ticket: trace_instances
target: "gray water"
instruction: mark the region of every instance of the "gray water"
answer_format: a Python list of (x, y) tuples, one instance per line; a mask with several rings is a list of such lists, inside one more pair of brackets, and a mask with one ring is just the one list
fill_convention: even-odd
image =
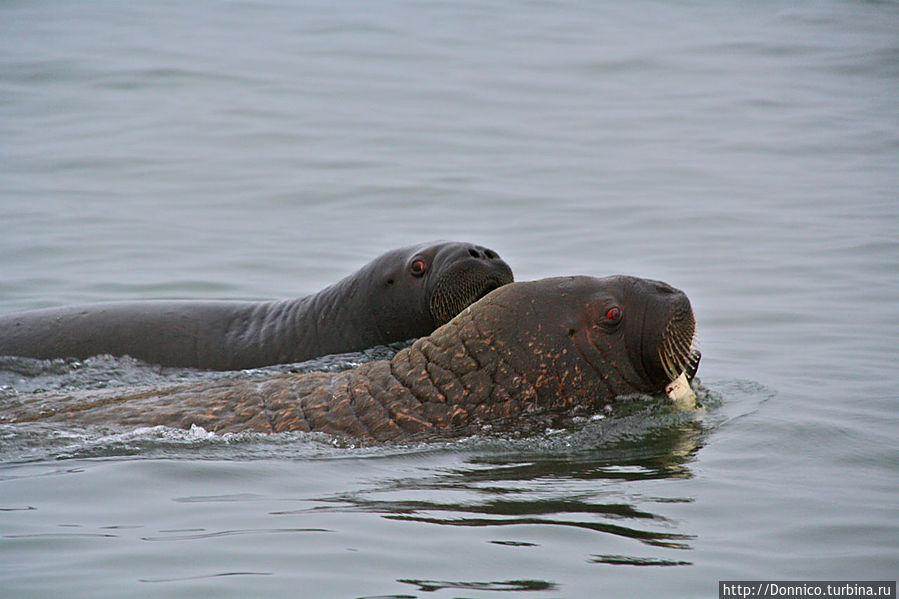
[[(632, 274), (666, 280), (690, 295), (699, 323), (702, 414), (672, 414), (657, 398), (563, 429), (389, 447), (359, 447), (318, 435), (216, 436), (197, 430), (142, 429), (105, 435), (49, 428), (0, 429), (0, 588), (4, 597), (141, 597), (714, 597), (720, 579), (895, 579), (899, 560), (898, 334), (899, 330), (899, 5), (894, 2), (315, 2), (35, 2), (0, 3), (0, 312), (134, 298), (278, 298), (312, 293), (392, 247), (441, 238), (473, 241), (500, 252), (521, 280), (566, 274)], [(101, 358), (84, 362), (0, 361), (0, 392), (6, 399), (42, 390), (167, 383), (209, 376)], [(368, 354), (327, 359), (308, 367), (346, 367), (372, 357)]]

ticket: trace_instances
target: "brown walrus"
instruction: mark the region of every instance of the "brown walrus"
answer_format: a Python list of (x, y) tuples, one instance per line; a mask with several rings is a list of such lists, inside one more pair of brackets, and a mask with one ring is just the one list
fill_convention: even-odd
[(458, 242), (435, 242), (396, 249), (381, 255), (351, 275), (313, 295), (298, 299), (262, 302), (236, 301), (175, 301), (111, 302), (32, 311), (0, 317), (0, 354), (39, 358), (87, 358), (98, 354), (127, 355), (153, 364), (220, 370), (235, 370), (302, 361), (329, 354), (349, 352), (425, 336), (488, 292), (514, 280), (509, 266), (492, 250), (473, 244)]
[(388, 441), (455, 430), (470, 430), (487, 423), (508, 428), (537, 415), (570, 413), (573, 409), (593, 410), (611, 403), (617, 396), (639, 393), (656, 394), (694, 374), (700, 357), (693, 347), (695, 322), (689, 299), (680, 291), (662, 282), (626, 276), (596, 278), (579, 276), (513, 283), (495, 290), (431, 334), (399, 352), (392, 360), (371, 361), (354, 369), (336, 373), (285, 374), (266, 378), (214, 381), (114, 397), (34, 401), (0, 410), (0, 422), (45, 421), (126, 426), (157, 425), (186, 428), (197, 425), (214, 432), (259, 431), (317, 431), (379, 441)]

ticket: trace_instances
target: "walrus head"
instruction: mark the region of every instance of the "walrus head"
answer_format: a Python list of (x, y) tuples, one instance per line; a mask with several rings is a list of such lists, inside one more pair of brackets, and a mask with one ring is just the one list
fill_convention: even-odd
[[(607, 404), (615, 397), (640, 393), (654, 394), (668, 391), (673, 382), (694, 376), (700, 356), (694, 348), (695, 320), (689, 301), (684, 293), (662, 282), (621, 275), (603, 278), (579, 276), (550, 278), (537, 281), (513, 283), (495, 290), (430, 337), (446, 354), (463, 349), (485, 370), (491, 371), (491, 397), (495, 405), (504, 396), (511, 403), (503, 409), (510, 415), (531, 410), (563, 411), (579, 405)], [(448, 345), (440, 342), (445, 335)]]
[(383, 256), (369, 266), (383, 291), (377, 297), (368, 299), (372, 303), (378, 303), (376, 324), (385, 335), (400, 339), (408, 339), (427, 335), (450, 320), (469, 305), (496, 289), (513, 281), (512, 271), (497, 253), (480, 245), (453, 241), (439, 241), (394, 250)]

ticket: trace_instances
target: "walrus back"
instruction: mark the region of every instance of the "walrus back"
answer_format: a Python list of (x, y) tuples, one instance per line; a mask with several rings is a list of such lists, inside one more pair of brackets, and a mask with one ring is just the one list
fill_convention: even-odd
[(251, 302), (218, 302), (202, 303), (182, 301), (149, 301), (145, 302), (115, 302), (39, 310), (0, 317), (0, 354), (44, 359), (57, 358), (75, 358), (82, 359), (101, 354), (124, 355), (166, 366), (205, 367), (203, 345), (217, 339), (221, 342), (225, 326), (251, 307)]

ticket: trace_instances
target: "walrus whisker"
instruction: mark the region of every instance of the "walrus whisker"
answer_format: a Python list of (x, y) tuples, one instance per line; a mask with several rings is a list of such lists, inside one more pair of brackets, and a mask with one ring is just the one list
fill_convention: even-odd
[(688, 381), (692, 382), (698, 370), (699, 365), (701, 358), (701, 354), (698, 349), (693, 348), (691, 351), (690, 359), (686, 366), (685, 373), (687, 377)]
[(668, 349), (661, 357), (665, 372), (669, 379), (672, 380), (680, 374), (680, 369), (674, 355)]
[(691, 345), (689, 341), (684, 342), (682, 341), (677, 348), (678, 365), (682, 368), (686, 365), (689, 360), (691, 348)]
[(685, 318), (679, 317), (671, 319), (666, 325), (662, 343), (659, 352), (659, 359), (665, 373), (669, 380), (673, 381), (681, 376), (681, 374), (688, 373), (688, 378), (692, 379), (698, 367), (698, 359), (696, 355), (700, 355), (695, 347), (696, 341), (695, 324), (692, 315), (688, 314)]
[(481, 299), (494, 290), (510, 281), (493, 278), (486, 278), (467, 271), (460, 274), (456, 273), (449, 273), (437, 282), (430, 300), (430, 310), (435, 323), (439, 325), (447, 322), (467, 306)]

